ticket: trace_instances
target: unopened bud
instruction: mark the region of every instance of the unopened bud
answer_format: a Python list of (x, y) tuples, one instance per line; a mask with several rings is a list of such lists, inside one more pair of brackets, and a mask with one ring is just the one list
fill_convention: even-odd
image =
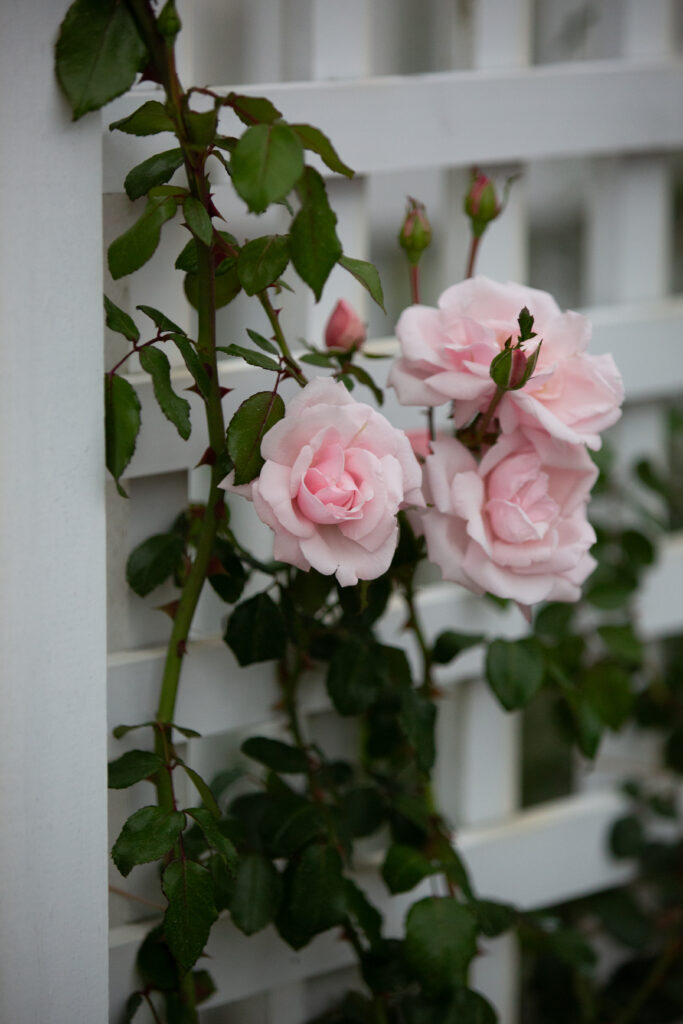
[(471, 221), (473, 234), (477, 237), (481, 236), (490, 222), (498, 217), (502, 208), (496, 194), (495, 188), (491, 180), (482, 173), (474, 171), (469, 189), (464, 199), (464, 211)]
[(351, 305), (342, 298), (335, 307), (327, 323), (325, 331), (325, 344), (329, 348), (347, 351), (359, 347), (364, 341), (366, 337), (366, 327), (364, 323)]
[(424, 205), (412, 197), (408, 197), (408, 206), (405, 218), (398, 237), (399, 243), (404, 250), (410, 263), (414, 266), (418, 264), (424, 250), (430, 245), (432, 235), (431, 226), (427, 218)]
[(175, 7), (175, 0), (167, 0), (158, 17), (157, 24), (159, 31), (163, 37), (171, 42), (177, 36), (181, 29), (181, 22)]

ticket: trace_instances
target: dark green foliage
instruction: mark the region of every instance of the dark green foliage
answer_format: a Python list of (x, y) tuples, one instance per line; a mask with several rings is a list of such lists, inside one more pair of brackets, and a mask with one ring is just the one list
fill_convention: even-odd
[(405, 956), (409, 965), (427, 992), (438, 993), (447, 991), (465, 982), (467, 969), (476, 951), (477, 924), (469, 908), (449, 897), (428, 897), (413, 905), (409, 911), (406, 920)]
[(125, 823), (112, 849), (112, 857), (118, 869), (123, 876), (127, 876), (135, 865), (146, 863), (159, 859), (173, 847), (185, 825), (185, 816), (180, 812), (167, 812), (156, 806), (146, 806), (133, 813)]
[(388, 849), (382, 869), (382, 876), (391, 894), (411, 891), (420, 881), (439, 870), (438, 865), (434, 865), (423, 853), (413, 847), (399, 844), (394, 844)]
[(319, 155), (323, 161), (331, 170), (349, 177), (353, 177), (354, 171), (342, 162), (328, 138), (318, 129), (308, 124), (293, 124), (289, 126), (296, 134), (305, 148)]
[(177, 204), (175, 197), (164, 193), (161, 186), (150, 191), (146, 209), (137, 221), (130, 228), (110, 244), (108, 252), (108, 265), (113, 278), (117, 279), (136, 271), (147, 262), (157, 249), (163, 224), (175, 216)]
[(237, 264), (237, 271), (241, 285), (247, 295), (253, 295), (263, 290), (276, 281), (284, 271), (289, 261), (289, 242), (287, 236), (277, 235), (268, 235), (253, 240), (245, 244), (241, 249)]
[(140, 402), (136, 393), (129, 381), (117, 374), (105, 375), (105, 427), (106, 465), (115, 480), (119, 493), (123, 496), (127, 496), (119, 482), (120, 477), (129, 463), (134, 453), (140, 425)]
[(109, 125), (110, 130), (118, 130), (128, 134), (143, 136), (165, 132), (174, 132), (174, 124), (164, 104), (157, 101), (146, 101), (141, 107), (126, 117)]
[(210, 873), (206, 868), (189, 859), (171, 862), (164, 871), (162, 884), (168, 903), (163, 923), (164, 936), (173, 956), (179, 965), (186, 970), (192, 967), (201, 954), (208, 939), (210, 929), (217, 916), (213, 895), (213, 885)]
[(344, 255), (340, 257), (338, 261), (340, 266), (347, 270), (351, 275), (363, 285), (380, 308), (384, 311), (384, 297), (380, 278), (375, 266), (371, 263), (362, 260), (354, 259)]
[(154, 752), (138, 750), (130, 750), (114, 761), (109, 762), (108, 769), (108, 787), (115, 789), (127, 788), (142, 780), (154, 775), (164, 764), (162, 758)]
[(477, 646), (485, 640), (484, 636), (480, 634), (466, 634), (450, 630), (441, 633), (435, 641), (432, 655), (434, 663), (445, 664), (455, 658), (463, 651), (473, 646)]
[(168, 182), (176, 170), (183, 165), (183, 154), (181, 149), (175, 148), (156, 154), (142, 162), (129, 172), (124, 181), (124, 187), (129, 199), (136, 200), (146, 195), (151, 188)]
[(56, 72), (61, 86), (72, 108), (74, 121), (89, 111), (97, 110), (130, 87), (148, 55), (127, 6), (118, 0), (75, 0), (68, 10), (61, 27), (56, 45)]
[(122, 335), (131, 341), (138, 341), (140, 337), (140, 332), (131, 317), (124, 311), (117, 306), (105, 295), (104, 297), (105, 317), (105, 321), (108, 328)]
[(199, 241), (206, 246), (210, 246), (213, 240), (213, 226), (208, 213), (202, 202), (193, 196), (188, 196), (184, 198), (182, 206), (186, 224)]
[(495, 640), (489, 644), (486, 657), (486, 675), (488, 683), (503, 707), (508, 711), (524, 707), (528, 704), (541, 687), (545, 670), (542, 650), (533, 637), (515, 641)]
[(179, 397), (172, 388), (170, 376), (170, 364), (167, 356), (162, 350), (153, 346), (147, 346), (140, 351), (140, 362), (143, 369), (151, 375), (155, 397), (164, 415), (176, 428), (180, 436), (186, 441), (191, 432), (190, 413), (190, 407), (187, 400)]
[(156, 534), (143, 542), (130, 553), (126, 568), (126, 578), (129, 585), (139, 596), (144, 597), (175, 573), (184, 555), (185, 545), (182, 537), (175, 533)]
[(286, 640), (285, 623), (279, 608), (268, 594), (263, 593), (254, 596), (236, 607), (228, 621), (224, 639), (235, 655), (240, 665), (245, 666), (257, 662), (280, 658), (284, 655)]
[(254, 736), (245, 741), (242, 745), (241, 749), (243, 753), (274, 771), (287, 774), (292, 773), (297, 774), (308, 772), (309, 763), (306, 754), (298, 748), (289, 744), (270, 738)]
[(242, 403), (232, 418), (227, 430), (227, 441), (228, 451), (235, 467), (235, 484), (249, 483), (259, 473), (264, 461), (261, 455), (261, 443), (268, 430), (285, 415), (285, 407), (282, 398), (275, 392), (260, 392), (251, 396)]
[(319, 301), (324, 285), (333, 267), (342, 255), (342, 248), (336, 233), (337, 218), (329, 204), (323, 179), (312, 167), (306, 167), (298, 191), (301, 207), (292, 223), (290, 231), (290, 250), (292, 262), (301, 279), (310, 286)]
[(248, 128), (238, 142), (231, 155), (231, 169), (233, 186), (252, 212), (261, 213), (271, 204), (284, 199), (297, 183), (303, 171), (303, 151), (301, 143), (294, 131), (284, 123), (257, 124)]
[(230, 904), (230, 911), (234, 924), (248, 936), (261, 930), (274, 918), (281, 900), (282, 883), (280, 875), (271, 861), (260, 853), (249, 853), (240, 858), (233, 894)]
[(337, 850), (329, 846), (315, 842), (308, 845), (289, 862), (283, 878), (284, 887), (282, 903), (276, 921), (277, 929), (284, 940), (295, 949), (303, 947), (317, 934), (343, 923), (346, 912), (346, 901), (341, 859)]

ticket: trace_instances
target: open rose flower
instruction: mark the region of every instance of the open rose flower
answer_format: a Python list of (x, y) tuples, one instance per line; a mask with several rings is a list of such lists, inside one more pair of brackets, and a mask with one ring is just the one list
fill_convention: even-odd
[(371, 407), (353, 400), (344, 385), (326, 377), (313, 380), (289, 403), (285, 417), (266, 433), (260, 451), (266, 461), (259, 476), (250, 486), (256, 514), (275, 532), (274, 557), (305, 570), (313, 568), (326, 575), (335, 574), (341, 586), (355, 585), (359, 579), (375, 579), (388, 569), (397, 543), (398, 530), (396, 514), (403, 504), (423, 504), (420, 467), (405, 435)]
[(461, 584), (477, 593), (487, 592), (528, 605), (544, 600), (571, 601), (578, 599), (581, 585), (596, 564), (588, 552), (596, 536), (586, 517), (586, 502), (598, 471), (584, 447), (557, 441), (540, 430), (518, 430), (500, 437), (478, 464), (463, 444), (452, 438), (437, 439), (425, 465), (427, 501), (434, 504), (421, 516), (429, 558), (441, 568), (444, 578)]
[[(477, 413), (485, 411), (497, 389), (489, 374), (491, 360), (500, 352), (509, 336), (515, 341), (519, 335), (517, 317), (525, 305), (534, 318), (534, 329), (542, 345), (534, 374), (522, 389), (505, 393), (496, 410), (502, 432), (509, 433), (519, 426), (540, 427), (561, 440), (600, 448), (600, 433), (619, 419), (624, 385), (611, 355), (590, 355), (585, 352), (590, 336), (590, 322), (575, 312), (562, 313), (551, 296), (542, 291), (511, 283), (500, 284), (483, 277), (476, 277), (450, 287), (440, 297), (437, 309), (416, 304), (403, 312), (395, 329), (403, 352), (390, 371), (389, 384), (394, 387), (401, 404), (435, 406), (453, 400), (455, 427), (465, 426)], [(526, 352), (534, 351), (536, 339), (526, 344)]]

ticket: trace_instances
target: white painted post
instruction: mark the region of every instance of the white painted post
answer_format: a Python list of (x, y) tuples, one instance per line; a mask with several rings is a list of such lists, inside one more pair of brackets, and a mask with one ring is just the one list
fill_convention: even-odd
[(0, 6), (0, 141), (4, 181), (0, 193), (0, 464), (3, 492), (0, 537), (0, 696), (3, 720), (0, 772), (0, 1020), (25, 1024), (105, 1023), (107, 1016), (105, 620), (101, 260), (101, 150), (99, 117), (91, 116), (72, 126), (53, 74), (53, 45), (67, 0), (27, 0)]

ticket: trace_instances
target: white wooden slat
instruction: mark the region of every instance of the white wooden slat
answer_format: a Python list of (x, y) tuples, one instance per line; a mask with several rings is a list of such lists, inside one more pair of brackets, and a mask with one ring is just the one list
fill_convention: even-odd
[[(623, 799), (611, 793), (595, 793), (560, 801), (520, 814), (503, 826), (463, 830), (456, 841), (470, 868), (477, 891), (490, 898), (514, 902), (525, 910), (536, 909), (619, 884), (629, 876), (630, 867), (609, 858), (605, 842), (606, 830), (625, 808)], [(295, 953), (287, 947), (271, 928), (246, 939), (223, 917), (214, 928), (208, 949), (211, 958), (210, 968), (219, 990), (208, 1006), (239, 1000), (264, 990), (264, 964), (268, 964), (267, 981), (272, 986), (288, 984), (351, 964), (355, 956), (336, 930), (319, 936), (307, 947)], [(380, 901), (386, 909), (386, 935), (400, 936), (406, 911), (413, 902), (431, 893), (430, 883), (424, 883), (410, 893), (388, 899), (377, 869), (381, 854), (358, 872), (358, 881), (373, 901)], [(110, 938), (110, 962), (113, 976), (133, 982), (133, 964), (137, 946), (153, 922), (114, 928)], [(112, 994), (112, 1012), (123, 1003), (125, 987)]]
[[(101, 154), (99, 120), (92, 116), (74, 125), (55, 78), (52, 59), (55, 35), (66, 8), (62, 0), (27, 0), (22, 5), (0, 4), (0, 137), (4, 156), (0, 211), (0, 421), (3, 439), (0, 452), (3, 493), (0, 535), (0, 631), (3, 740), (0, 749), (0, 949), (0, 1019), (7, 1022), (84, 1021), (105, 1024), (107, 1001), (105, 658), (105, 550), (102, 393)], [(44, 158), (32, 159), (38, 140)]]
[[(618, 61), (550, 66), (510, 71), (455, 72), (346, 81), (239, 86), (244, 92), (267, 94), (291, 121), (305, 120), (324, 130), (347, 162), (360, 174), (413, 168), (499, 164), (555, 157), (678, 149), (683, 138), (683, 109), (679, 101), (683, 84), (683, 69), (678, 64), (635, 61), (626, 65)], [(104, 192), (120, 192), (126, 172), (167, 143), (166, 137), (140, 138), (106, 131), (111, 122), (130, 113), (146, 99), (158, 97), (157, 90), (137, 90), (108, 105), (104, 114)]]

